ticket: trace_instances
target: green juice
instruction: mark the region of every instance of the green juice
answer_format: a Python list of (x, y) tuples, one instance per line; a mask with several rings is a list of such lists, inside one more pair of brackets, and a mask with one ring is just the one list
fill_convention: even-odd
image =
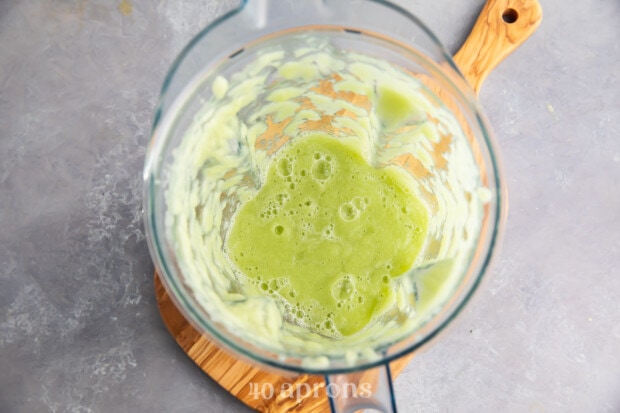
[(236, 267), (261, 294), (274, 296), (284, 304), (285, 319), (329, 337), (349, 336), (362, 330), (393, 305), (396, 299), (391, 281), (411, 268), (424, 243), (428, 225), (428, 212), (423, 203), (413, 195), (411, 175), (396, 166), (376, 168), (368, 164), (356, 148), (328, 135), (314, 134), (292, 140), (275, 155), (269, 166), (263, 184), (254, 197), (240, 206), (227, 236), (226, 247), (229, 258)]

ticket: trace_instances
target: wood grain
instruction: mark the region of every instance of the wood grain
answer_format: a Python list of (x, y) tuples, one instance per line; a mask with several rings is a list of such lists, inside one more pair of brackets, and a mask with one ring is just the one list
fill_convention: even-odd
[[(155, 273), (155, 294), (162, 320), (183, 351), (207, 374), (233, 395), (253, 409), (260, 412), (283, 413), (299, 412), (312, 413), (329, 413), (329, 406), (325, 390), (325, 383), (322, 376), (304, 375), (285, 377), (259, 368), (226, 352), (197, 331), (182, 315), (168, 294), (157, 273)], [(465, 77), (477, 94), (486, 76), (499, 62), (513, 51), (535, 31), (542, 19), (541, 7), (536, 0), (489, 0), (484, 7), (470, 35), (454, 58)], [(391, 363), (392, 375), (397, 378), (412, 358), (413, 353)], [(254, 397), (250, 383), (259, 387), (264, 385), (271, 386), (275, 391), (271, 398)], [(280, 392), (283, 387), (295, 392), (295, 397), (289, 397), (289, 394)], [(316, 393), (312, 391), (296, 391), (301, 388), (318, 389)], [(503, 19), (504, 14), (509, 22), (516, 17), (516, 21), (508, 23)]]
[(542, 9), (537, 0), (489, 0), (483, 8), (469, 36), (458, 52), (454, 55), (454, 60), (476, 93), (479, 93), (482, 84), (490, 72), (506, 57), (515, 50), (535, 31), (542, 21)]

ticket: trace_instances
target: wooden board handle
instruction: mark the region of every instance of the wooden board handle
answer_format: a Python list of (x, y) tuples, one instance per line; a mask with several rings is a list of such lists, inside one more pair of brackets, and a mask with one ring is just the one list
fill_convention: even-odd
[(454, 60), (474, 90), (477, 95), (483, 82), (492, 69), (521, 44), (533, 33), (542, 21), (542, 9), (537, 0), (488, 0), (481, 12), (469, 36), (454, 57)]

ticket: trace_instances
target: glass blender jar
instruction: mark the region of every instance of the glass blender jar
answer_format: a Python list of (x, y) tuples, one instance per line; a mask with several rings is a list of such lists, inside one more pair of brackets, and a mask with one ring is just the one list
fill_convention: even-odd
[[(199, 330), (228, 351), (261, 366), (283, 372), (325, 375), (332, 411), (339, 412), (370, 408), (395, 411), (389, 362), (422, 346), (444, 329), (467, 302), (486, 271), (500, 234), (505, 201), (496, 146), (489, 125), (470, 87), (443, 46), (426, 26), (410, 13), (390, 3), (370, 0), (351, 2), (333, 0), (294, 2), (249, 0), (200, 32), (178, 57), (165, 80), (155, 119), (144, 171), (146, 224), (150, 252), (166, 289), (186, 318)], [(270, 162), (287, 143), (298, 139), (298, 131), (326, 133), (340, 139), (354, 139), (374, 167), (398, 166), (415, 178), (416, 192), (429, 210), (429, 225), (424, 247), (411, 269), (392, 280), (396, 298), (392, 307), (362, 333), (339, 339), (304, 329), (287, 319), (274, 298), (248, 296), (225, 255), (225, 239), (236, 210), (260, 188)], [(379, 87), (386, 82), (413, 98), (414, 115), (391, 129), (380, 123), (377, 104)]]

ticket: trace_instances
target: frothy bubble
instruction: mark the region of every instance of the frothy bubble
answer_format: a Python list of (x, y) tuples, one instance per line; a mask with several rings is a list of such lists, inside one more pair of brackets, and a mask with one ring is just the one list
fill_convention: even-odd
[(290, 195), (287, 193), (281, 193), (276, 196), (276, 201), (278, 205), (282, 206), (290, 199)]
[(339, 209), (339, 215), (343, 220), (348, 222), (356, 220), (360, 215), (360, 210), (357, 208), (350, 202), (346, 202), (341, 205)]
[(324, 181), (328, 180), (331, 176), (332, 172), (332, 166), (330, 162), (324, 159), (321, 159), (313, 163), (311, 174), (312, 173), (313, 178), (319, 181)]
[(280, 176), (286, 177), (290, 176), (293, 172), (294, 165), (293, 164), (289, 158), (283, 157), (278, 161), (277, 166), (277, 171)]
[(369, 199), (370, 198), (357, 196), (352, 199), (351, 203), (358, 209), (362, 211), (365, 210), (369, 203)]
[(333, 285), (331, 292), (332, 296), (337, 300), (342, 301), (347, 300), (353, 296), (356, 291), (354, 282), (351, 276), (345, 275), (337, 280)]
[(323, 228), (321, 235), (325, 239), (333, 241), (336, 241), (337, 239), (335, 232), (335, 225), (333, 224), (329, 224)]

